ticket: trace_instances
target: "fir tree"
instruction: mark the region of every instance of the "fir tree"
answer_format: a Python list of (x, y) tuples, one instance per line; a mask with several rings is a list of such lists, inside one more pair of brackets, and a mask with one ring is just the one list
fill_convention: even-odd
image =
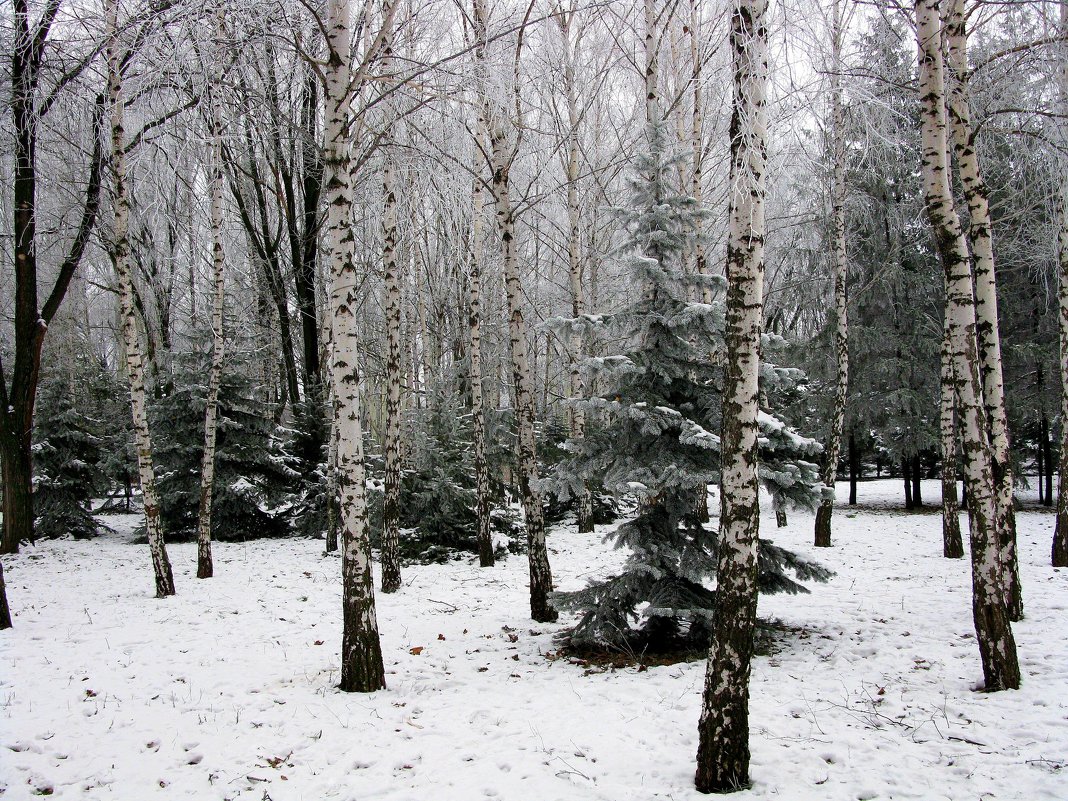
[[(295, 459), (284, 449), (282, 433), (272, 419), (271, 409), (257, 398), (249, 379), (235, 372), (224, 373), (220, 389), (212, 527), (212, 540), (227, 541), (286, 535), (289, 531), (290, 487), (296, 483)], [(158, 464), (161, 510), (169, 536), (188, 539), (196, 535), (199, 494), (200, 467), (203, 448), (203, 423), (207, 387), (194, 379), (198, 374), (186, 369), (176, 374), (172, 391), (152, 404), (153, 431), (157, 433), (156, 459)]]
[[(584, 369), (610, 391), (576, 401), (600, 424), (588, 428), (583, 439), (569, 442), (570, 455), (559, 463), (552, 485), (562, 495), (581, 493), (584, 481), (595, 481), (616, 495), (632, 493), (639, 499), (638, 513), (607, 536), (630, 553), (621, 573), (576, 592), (553, 594), (556, 607), (581, 613), (581, 621), (564, 636), (575, 650), (624, 649), (662, 650), (705, 643), (715, 594), (705, 585), (716, 573), (715, 532), (703, 526), (696, 499), (707, 485), (718, 483), (722, 388), (723, 306), (689, 301), (693, 288), (721, 283), (721, 279), (683, 273), (683, 254), (691, 243), (701, 213), (694, 200), (677, 192), (670, 184), (678, 160), (667, 153), (666, 130), (662, 125), (649, 127), (649, 151), (636, 158), (636, 176), (630, 180), (631, 205), (619, 213), (627, 233), (622, 248), (642, 295), (619, 313), (553, 321), (555, 328), (624, 342), (623, 354), (585, 360)], [(808, 459), (820, 453), (820, 444), (798, 434), (769, 412), (761, 413), (760, 477), (777, 508), (789, 503), (811, 508), (820, 498), (818, 467)], [(829, 570), (765, 541), (760, 542), (760, 588), (767, 592), (806, 592), (794, 578), (826, 580)], [(769, 397), (797, 382), (800, 372), (763, 365), (761, 379)], [(778, 343), (765, 336), (767, 349)]]
[(73, 401), (69, 388), (61, 380), (51, 380), (42, 386), (35, 424), (34, 467), (35, 532), (39, 537), (51, 538), (70, 535), (76, 538), (94, 537), (102, 527), (91, 513), (91, 502), (102, 487), (103, 477), (98, 465), (102, 458), (100, 438), (93, 432), (100, 427), (99, 422), (84, 413)]

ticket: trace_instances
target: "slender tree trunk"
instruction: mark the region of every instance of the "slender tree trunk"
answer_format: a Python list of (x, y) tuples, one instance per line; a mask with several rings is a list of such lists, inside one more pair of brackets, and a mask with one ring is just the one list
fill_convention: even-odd
[(849, 504), (854, 507), (857, 503), (857, 488), (860, 471), (860, 458), (856, 445), (854, 432), (851, 430), (849, 435), (848, 446), (848, 455), (850, 474), (849, 478), (850, 482)]
[(947, 328), (941, 347), (940, 424), (942, 504), (943, 538), (943, 555), (947, 558), (962, 558), (964, 554), (959, 517), (959, 508), (957, 492), (957, 443), (952, 366)]
[(0, 563), (0, 630), (11, 628), (13, 624), (6, 594), (6, 587), (4, 579), (2, 563)]
[[(1060, 127), (1060, 164), (1058, 253), (1059, 275), (1058, 287), (1061, 401), (1061, 436), (1059, 446), (1057, 517), (1051, 551), (1051, 562), (1053, 567), (1068, 567), (1068, 132), (1063, 122)], [(1061, 112), (1068, 116), (1068, 46), (1062, 45), (1060, 67), (1058, 73), (1058, 99)], [(1060, 29), (1062, 36), (1068, 36), (1068, 0), (1060, 0)]]
[[(703, 208), (703, 165), (705, 142), (704, 128), (703, 79), (703, 68), (704, 56), (701, 51), (703, 33), (700, 12), (702, 5), (698, 0), (690, 0), (689, 17), (689, 33), (690, 43), (692, 98), (693, 105), (691, 123), (691, 194), (698, 208)], [(697, 275), (705, 275), (709, 272), (704, 239), (699, 235), (693, 246), (694, 270)], [(700, 295), (701, 302), (711, 304), (713, 300), (713, 292), (711, 286), (702, 285)], [(705, 507), (707, 512), (707, 488), (705, 488)]]
[(330, 298), (332, 317), (333, 349), (331, 375), (334, 398), (334, 422), (337, 432), (337, 472), (339, 488), (342, 549), (343, 642), (340, 690), (347, 692), (372, 692), (386, 687), (372, 578), (370, 541), (368, 530), (358, 362), (358, 339), (359, 277), (357, 272), (352, 216), (353, 188), (351, 145), (349, 130), (353, 75), (349, 0), (328, 0), (327, 19), (326, 110), (324, 160), (325, 201), (327, 210), (325, 237), (332, 278)]
[(1045, 496), (1044, 491), (1045, 485), (1044, 481), (1045, 471), (1044, 456), (1045, 450), (1041, 438), (1041, 426), (1040, 429), (1039, 438), (1036, 444), (1036, 455), (1037, 481), (1039, 500), (1040, 505), (1045, 505)]
[[(381, 588), (384, 593), (396, 592), (401, 586), (401, 570), (399, 548), (399, 535), (401, 500), (401, 430), (402, 416), (401, 393), (402, 374), (401, 337), (401, 275), (397, 249), (398, 239), (396, 177), (390, 146), (391, 138), (387, 128), (380, 146), (384, 154), (383, 177), (383, 210), (382, 223), (387, 353), (386, 358), (386, 411), (384, 446), (385, 473), (384, 477), (383, 530), (381, 553)], [(383, 30), (381, 71), (388, 83), (392, 62), (392, 30)], [(387, 102), (387, 113), (393, 112)]]
[(1053, 481), (1054, 461), (1052, 455), (1052, 444), (1048, 417), (1043, 411), (1041, 422), (1041, 432), (1040, 446), (1042, 450), (1043, 462), (1045, 466), (1045, 490), (1042, 504), (1050, 508), (1053, 504)]
[[(834, 0), (832, 15), (831, 113), (830, 142), (826, 143), (831, 154), (833, 169), (831, 200), (831, 215), (834, 291), (833, 329), (836, 361), (836, 380), (834, 401), (824, 457), (823, 484), (834, 490), (848, 395), (848, 373), (849, 363), (846, 282), (848, 265), (847, 258), (845, 224), (846, 174), (841, 79), (841, 53), (843, 33), (842, 0)], [(823, 499), (817, 511), (815, 529), (814, 546), (831, 547), (831, 521), (834, 498)]]
[(130, 275), (128, 230), (130, 210), (126, 178), (125, 145), (121, 75), (121, 55), (117, 20), (119, 0), (110, 0), (107, 5), (108, 55), (108, 98), (111, 108), (112, 169), (114, 174), (114, 261), (119, 283), (123, 330), (135, 441), (144, 506), (146, 529), (155, 578), (156, 597), (161, 598), (175, 594), (173, 575), (166, 550), (152, 457), (152, 445), (147, 416), (143, 363), (134, 308), (132, 280)]
[(969, 211), (968, 239), (971, 247), (975, 301), (977, 346), (982, 382), (982, 399), (988, 421), (995, 492), (996, 527), (1005, 588), (1005, 599), (1011, 621), (1023, 618), (1023, 604), (1018, 565), (1014, 501), (1014, 482), (1010, 459), (1010, 448), (1002, 365), (992, 231), (987, 188), (982, 177), (975, 141), (976, 133), (971, 123), (968, 81), (967, 33), (963, 0), (950, 0), (945, 26), (949, 73), (952, 77), (947, 110), (962, 189)]
[(221, 141), (223, 125), (220, 99), (214, 97), (212, 105), (211, 134), (212, 159), (211, 190), (212, 278), (213, 293), (212, 316), (213, 347), (205, 414), (205, 435), (201, 469), (198, 527), (198, 578), (208, 578), (214, 576), (211, 548), (211, 531), (217, 424), (218, 397), (221, 383), (224, 351), (224, 307), (225, 303), (224, 266), (224, 250), (222, 234), (223, 216), (223, 194), (224, 190)]
[(901, 460), (901, 466), (905, 499), (905, 506), (906, 510), (912, 510), (914, 506), (912, 474), (912, 464), (911, 460), (908, 456), (902, 455)]
[(923, 505), (922, 492), (922, 485), (921, 483), (923, 475), (922, 457), (918, 453), (913, 455), (911, 467), (912, 492), (913, 504), (914, 508), (918, 509), (922, 509)]
[[(578, 192), (579, 170), (579, 132), (580, 116), (577, 98), (575, 68), (571, 26), (575, 12), (573, 5), (570, 11), (560, 13), (556, 19), (559, 26), (564, 53), (564, 87), (568, 112), (567, 153), (565, 168), (567, 186), (566, 199), (568, 222), (569, 283), (572, 303), (572, 316), (576, 318), (585, 313), (585, 300)], [(573, 333), (568, 344), (570, 373), (569, 394), (573, 400), (585, 395), (580, 369), (581, 336)], [(588, 484), (584, 482), (581, 494), (578, 499), (577, 528), (580, 534), (594, 531), (593, 520), (592, 497)], [(586, 422), (583, 409), (573, 402), (569, 407), (569, 435), (572, 440), (581, 440), (584, 436)]]
[(485, 413), (482, 368), (482, 354), (481, 332), (482, 310), (481, 292), (483, 245), (483, 194), (481, 181), (475, 177), (472, 190), (471, 253), (470, 263), (468, 319), (470, 339), (469, 379), (472, 402), (474, 464), (476, 480), (476, 522), (480, 567), (493, 567), (495, 562), (491, 530), (490, 501), (491, 490), (486, 449)]
[(725, 330), (726, 358), (724, 389), (720, 532), (715, 614), (700, 717), (696, 788), (703, 793), (736, 791), (749, 785), (749, 738), (748, 709), (750, 669), (757, 602), (757, 557), (759, 517), (757, 462), (759, 353), (762, 321), (764, 210), (767, 127), (768, 32), (766, 26), (767, 0), (736, 0), (732, 9), (730, 37), (734, 68), (733, 111), (730, 128), (731, 154), (729, 228), (726, 267), (728, 281)]
[[(526, 523), (530, 580), (530, 603), (532, 619), (539, 622), (553, 622), (559, 617), (547, 598), (552, 586), (552, 576), (546, 545), (541, 495), (537, 490), (538, 474), (535, 434), (535, 407), (533, 385), (528, 352), (528, 332), (521, 305), (523, 298), (514, 228), (515, 220), (510, 187), (510, 167), (516, 153), (508, 141), (508, 126), (513, 127), (518, 137), (521, 123), (515, 120), (507, 121), (503, 117), (510, 113), (499, 107), (495, 109), (489, 96), (484, 92), (481, 127), (487, 131), (490, 145), (491, 189), (495, 204), (497, 227), (501, 239), (502, 255), (509, 320), (509, 336), (515, 398), (515, 413), (518, 431), (518, 468), (519, 488)], [(474, 22), (479, 43), (477, 55), (485, 69), (486, 13), (483, 0), (473, 0)]]
[(946, 278), (948, 332), (955, 394), (964, 430), (962, 456), (969, 490), (973, 599), (973, 615), (987, 691), (1018, 688), (1021, 678), (1015, 643), (1005, 604), (997, 526), (996, 503), (989, 431), (984, 407), (976, 340), (976, 319), (971, 268), (967, 245), (953, 202), (949, 173), (941, 35), (937, 0), (915, 0), (921, 105), (922, 173), (927, 211)]
[[(326, 521), (325, 544), (324, 549), (326, 553), (332, 553), (338, 551), (339, 500), (337, 466), (338, 439), (337, 434), (338, 428), (332, 416), (328, 432), (329, 441), (327, 459), (326, 506)], [(329, 398), (329, 408), (334, 409), (333, 392), (331, 388), (328, 392)], [(334, 363), (331, 356), (330, 364)], [(328, 352), (332, 353), (332, 346)]]

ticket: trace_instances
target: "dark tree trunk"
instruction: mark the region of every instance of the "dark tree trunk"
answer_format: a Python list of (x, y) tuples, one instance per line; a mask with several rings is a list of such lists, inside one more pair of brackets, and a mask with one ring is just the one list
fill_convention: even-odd
[(2, 564), (0, 564), (0, 630), (6, 629), (12, 627), (12, 620), (6, 594), (6, 587), (3, 572)]
[(98, 95), (92, 121), (93, 147), (81, 216), (44, 305), (40, 305), (37, 267), (38, 233), (36, 226), (36, 129), (52, 104), (40, 105), (38, 85), (49, 34), (61, 5), (57, 2), (47, 3), (37, 23), (31, 22), (29, 4), (24, 0), (14, 0), (12, 20), (10, 105), (13, 123), (12, 154), (12, 248), (14, 280), (13, 361), (9, 366), (0, 361), (0, 456), (3, 460), (4, 520), (0, 552), (17, 552), (19, 541), (33, 539), (31, 432), (42, 351), (47, 328), (58, 310), (94, 228), (99, 202), (103, 150), (100, 132), (104, 111), (103, 97)]
[(1049, 422), (1047, 417), (1044, 413), (1042, 417), (1041, 444), (1043, 457), (1043, 461), (1045, 466), (1045, 490), (1044, 494), (1043, 505), (1050, 507), (1053, 505), (1053, 484), (1054, 462), (1052, 454), (1052, 448)]
[[(710, 522), (710, 513), (708, 503), (708, 489), (706, 485), (701, 485), (697, 490), (697, 496), (696, 509), (698, 521), (703, 524)], [(580, 533), (587, 533), (593, 531), (592, 522), (592, 517), (588, 532), (583, 532), (582, 528), (578, 529)]]
[(906, 510), (912, 510), (914, 507), (914, 501), (912, 491), (911, 460), (905, 456), (901, 456), (901, 465), (905, 498), (905, 506)]
[(34, 540), (33, 520), (34, 516), (32, 490), (32, 459), (28, 431), (26, 436), (19, 438), (12, 436), (5, 430), (0, 435), (0, 462), (2, 466), (3, 488), (3, 539), (1, 553), (17, 553), (21, 542)]
[(1040, 428), (1040, 435), (1036, 447), (1037, 479), (1039, 499), (1040, 504), (1045, 505), (1045, 485), (1044, 481), (1045, 473), (1045, 452), (1042, 441), (1042, 433)]
[(960, 509), (963, 511), (967, 511), (969, 507), (969, 497), (967, 483), (966, 481), (962, 481), (961, 486), (961, 494)]
[(922, 472), (922, 460), (919, 453), (912, 458), (912, 469), (911, 473), (913, 506), (918, 509), (923, 507), (921, 486)]
[(848, 453), (850, 474), (849, 477), (850, 486), (849, 497), (849, 505), (854, 506), (857, 504), (857, 490), (858, 480), (860, 476), (860, 456), (856, 445), (854, 433), (851, 431), (849, 436), (848, 445)]

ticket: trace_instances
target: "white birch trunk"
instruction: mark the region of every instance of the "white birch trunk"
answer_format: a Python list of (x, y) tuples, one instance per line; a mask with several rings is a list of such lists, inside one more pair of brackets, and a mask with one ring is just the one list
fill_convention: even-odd
[[(833, 409), (824, 455), (823, 484), (834, 490), (848, 394), (849, 360), (846, 282), (848, 266), (847, 257), (845, 217), (846, 183), (842, 89), (841, 85), (843, 25), (844, 18), (842, 0), (834, 0), (832, 15), (831, 117), (829, 149), (831, 153), (833, 168), (831, 199), (831, 215), (834, 292), (833, 330), (836, 364), (836, 379)], [(831, 546), (831, 521), (834, 500), (833, 496), (822, 501), (816, 514), (814, 545), (824, 547)]]
[(324, 236), (331, 276), (330, 307), (332, 315), (333, 348), (331, 377), (334, 400), (334, 422), (337, 432), (337, 470), (342, 540), (343, 629), (341, 683), (342, 691), (372, 692), (385, 686), (371, 569), (371, 550), (368, 530), (359, 377), (357, 362), (359, 287), (352, 222), (352, 165), (350, 133), (353, 74), (351, 69), (352, 47), (348, 0), (329, 0), (327, 22), (328, 61), (324, 69), (326, 80), (324, 155), (324, 198), (327, 211)]
[[(509, 321), (509, 337), (515, 398), (515, 411), (518, 445), (518, 479), (527, 535), (530, 582), (530, 605), (532, 619), (539, 622), (554, 622), (559, 615), (549, 602), (548, 595), (552, 590), (552, 577), (546, 545), (541, 494), (537, 491), (538, 473), (535, 434), (535, 399), (528, 350), (528, 331), (522, 308), (523, 297), (514, 227), (515, 221), (510, 185), (510, 169), (515, 153), (509, 141), (509, 128), (518, 137), (521, 123), (489, 96), (484, 84), (480, 122), (484, 142), (488, 139), (490, 146), (491, 191), (495, 204), (497, 228), (500, 235)], [(473, 0), (473, 18), (478, 44), (476, 51), (482, 74), (486, 75), (487, 16), (483, 0)]]
[(108, 39), (108, 101), (111, 105), (112, 165), (114, 176), (114, 251), (115, 267), (119, 284), (123, 336), (125, 346), (135, 445), (137, 451), (139, 475), (142, 490), (147, 537), (154, 572), (156, 596), (160, 598), (175, 594), (173, 575), (166, 550), (154, 473), (151, 439), (147, 416), (144, 368), (135, 315), (128, 234), (130, 210), (125, 163), (124, 101), (122, 93), (121, 66), (122, 55), (118, 27), (118, 0), (109, 0), (106, 9), (106, 23)]
[(485, 416), (482, 365), (481, 323), (482, 317), (481, 283), (482, 279), (483, 231), (483, 196), (481, 180), (474, 178), (472, 192), (471, 261), (469, 280), (468, 322), (470, 339), (469, 381), (471, 388), (473, 429), (474, 468), (476, 476), (476, 505), (477, 539), (481, 567), (492, 567), (495, 561), (491, 531), (490, 502), (490, 484), (486, 448)]
[(730, 36), (734, 69), (733, 112), (730, 129), (731, 148), (729, 225), (726, 263), (727, 283), (725, 339), (726, 350), (721, 457), (721, 504), (715, 617), (703, 693), (697, 760), (696, 787), (702, 793), (734, 791), (749, 786), (749, 682), (757, 601), (757, 556), (759, 525), (757, 458), (760, 338), (762, 324), (765, 173), (766, 168), (768, 55), (767, 0), (735, 0), (732, 10)]
[(946, 278), (946, 314), (955, 393), (963, 430), (962, 454), (969, 502), (974, 623), (988, 692), (1020, 686), (1020, 672), (1014, 640), (1005, 604), (997, 529), (997, 508), (989, 434), (980, 376), (976, 334), (976, 316), (971, 266), (967, 244), (953, 201), (949, 170), (944, 75), (938, 0), (915, 0), (921, 106), (921, 167), (927, 211)]
[[(388, 130), (383, 136), (380, 147), (383, 153), (383, 212), (382, 223), (386, 337), (387, 343), (386, 366), (386, 393), (384, 457), (385, 464), (383, 514), (383, 533), (381, 553), (381, 586), (384, 593), (396, 592), (401, 586), (401, 570), (399, 548), (399, 536), (401, 481), (401, 386), (403, 369), (401, 351), (401, 278), (397, 247), (398, 241), (396, 172), (390, 147), (392, 140)], [(388, 87), (391, 79), (393, 40), (391, 27), (383, 30), (381, 72)], [(392, 104), (387, 103), (387, 113), (392, 114)]]
[[(572, 26), (575, 16), (574, 5), (569, 11), (560, 13), (557, 18), (563, 49), (564, 87), (567, 109), (567, 152), (565, 167), (568, 233), (569, 284), (572, 303), (572, 316), (576, 318), (585, 313), (585, 300), (578, 191), (579, 169), (579, 127), (580, 121), (576, 85), (575, 63), (576, 55), (572, 39)], [(568, 343), (570, 376), (569, 393), (573, 400), (585, 395), (579, 364), (583, 341), (579, 334), (572, 334)], [(594, 531), (593, 521), (592, 495), (585, 481), (581, 495), (578, 499), (577, 528), (581, 534)], [(569, 408), (569, 437), (574, 440), (583, 439), (585, 430), (585, 415), (582, 408), (573, 403)]]
[(211, 167), (210, 190), (211, 195), (210, 220), (212, 243), (212, 322), (213, 344), (205, 412), (204, 442), (201, 469), (197, 540), (198, 544), (197, 578), (208, 578), (213, 576), (213, 564), (211, 548), (211, 526), (216, 443), (218, 399), (223, 367), (224, 347), (223, 331), (225, 294), (224, 281), (224, 250), (222, 237), (224, 189), (221, 140), (223, 125), (221, 103), (209, 93), (211, 104)]
[[(701, 4), (696, 0), (690, 0), (689, 25), (692, 93), (691, 144), (692, 154), (691, 193), (699, 209), (703, 207), (703, 174), (704, 140), (703, 87), (702, 83), (703, 61), (700, 44), (702, 35), (700, 13)], [(693, 245), (694, 270), (697, 275), (706, 275), (709, 271), (702, 234), (704, 222), (699, 222), (699, 229)], [(700, 302), (711, 305), (713, 299), (712, 287), (702, 285), (700, 292)]]
[[(1058, 289), (1061, 401), (1061, 430), (1056, 527), (1051, 550), (1051, 564), (1055, 567), (1068, 567), (1068, 126), (1062, 121), (1059, 128), (1060, 136), (1060, 162), (1058, 255), (1059, 275)], [(1068, 46), (1061, 44), (1061, 60), (1058, 72), (1058, 98), (1061, 114), (1068, 116)], [(1060, 0), (1060, 35), (1068, 38), (1068, 0)]]
[(957, 436), (956, 407), (948, 325), (946, 325), (940, 352), (940, 439), (942, 462), (941, 477), (942, 491), (943, 555), (947, 558), (963, 558), (963, 545), (960, 528), (957, 486)]
[(1014, 497), (1000, 342), (992, 231), (987, 189), (982, 176), (971, 123), (968, 84), (967, 34), (963, 0), (950, 0), (945, 27), (949, 72), (951, 76), (947, 110), (961, 184), (969, 210), (968, 238), (972, 255), (978, 356), (982, 381), (982, 397), (990, 433), (992, 468), (995, 485), (996, 528), (1003, 573), (1005, 599), (1011, 621), (1023, 619), (1023, 607), (1016, 544)]

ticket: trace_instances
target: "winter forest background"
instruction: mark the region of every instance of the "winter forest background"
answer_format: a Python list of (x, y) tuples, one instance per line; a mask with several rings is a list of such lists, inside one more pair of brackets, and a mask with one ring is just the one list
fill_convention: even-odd
[(1067, 749), (1063, 622), (1068, 536), (1068, 234), (1068, 1), (567, 0), (332, 0), (11, 2), (0, 13), (4, 109), (0, 134), (0, 457), (3, 473), (0, 795), (86, 797), (443, 798), (663, 798), (745, 790), (760, 798), (1062, 798)]

